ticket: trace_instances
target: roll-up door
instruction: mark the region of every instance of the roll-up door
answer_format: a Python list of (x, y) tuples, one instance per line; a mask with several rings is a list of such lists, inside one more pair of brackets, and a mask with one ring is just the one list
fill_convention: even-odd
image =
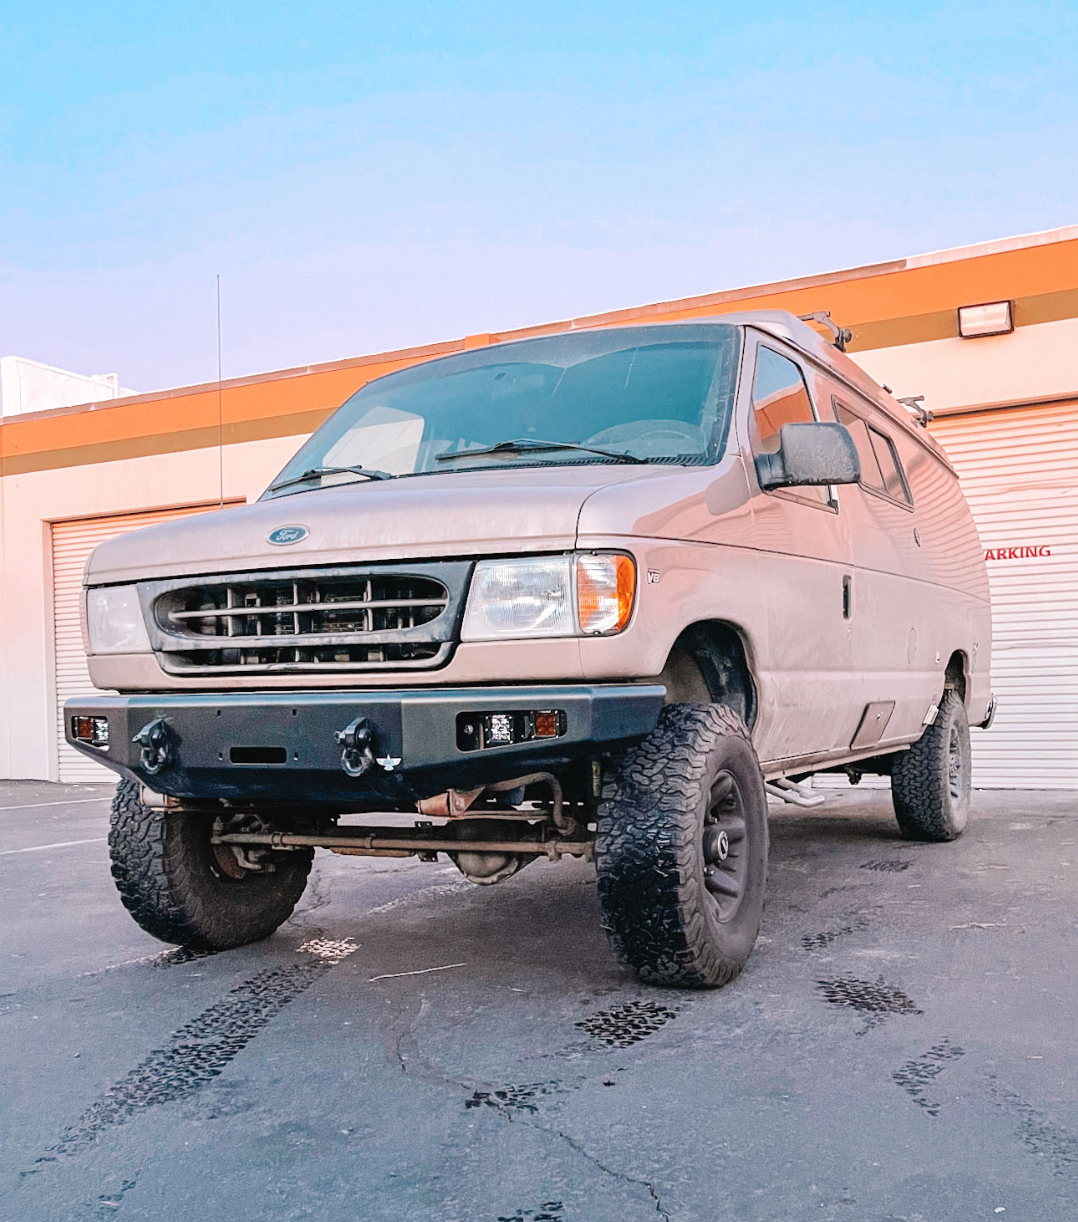
[(995, 723), (988, 733), (973, 731), (974, 784), (987, 788), (1078, 788), (1078, 477), (1078, 402), (1045, 406), (1031, 406), (937, 418), (930, 428), (958, 470), (984, 546), (991, 587), (993, 618), (993, 687), (1000, 704)]
[(56, 722), (58, 741), (59, 781), (64, 782), (106, 782), (115, 774), (69, 747), (65, 741), (62, 708), (65, 700), (84, 696), (95, 691), (90, 679), (82, 642), (80, 608), (83, 572), (89, 555), (99, 543), (130, 531), (217, 508), (215, 504), (57, 522), (51, 528), (52, 551)]

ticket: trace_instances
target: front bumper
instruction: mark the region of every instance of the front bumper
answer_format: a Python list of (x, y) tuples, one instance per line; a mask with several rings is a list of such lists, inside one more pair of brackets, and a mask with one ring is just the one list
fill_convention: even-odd
[[(66, 702), (64, 714), (66, 740), (80, 752), (159, 793), (186, 799), (227, 799), (284, 806), (321, 804), (355, 809), (387, 802), (404, 803), (454, 787), (471, 787), (562, 765), (638, 740), (655, 728), (665, 697), (664, 686), (635, 684), (546, 685), (428, 689), (103, 696)], [(523, 714), (552, 709), (560, 715), (558, 736), (468, 750), (459, 745), (461, 721), (493, 713)], [(107, 745), (95, 747), (75, 736), (80, 717), (107, 720)], [(359, 723), (369, 732), (369, 745), (345, 759), (340, 734)], [(345, 763), (364, 768), (359, 776), (346, 770)]]

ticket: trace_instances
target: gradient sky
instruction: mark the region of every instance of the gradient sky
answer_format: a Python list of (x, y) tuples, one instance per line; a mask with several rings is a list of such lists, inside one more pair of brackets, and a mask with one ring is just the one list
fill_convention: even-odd
[(611, 3), (251, 3), (28, 3), (0, 0), (0, 350), (87, 373), (117, 371), (126, 386), (147, 390), (216, 377), (214, 275), (222, 274), (226, 377), (821, 271), (1078, 222), (1078, 3), (833, 4)]

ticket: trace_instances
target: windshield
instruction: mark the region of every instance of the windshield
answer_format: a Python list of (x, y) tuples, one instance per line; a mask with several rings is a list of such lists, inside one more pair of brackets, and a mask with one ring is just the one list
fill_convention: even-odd
[(309, 440), (276, 479), (270, 497), (364, 479), (363, 471), (399, 476), (499, 467), (635, 461), (659, 464), (713, 464), (720, 457), (735, 392), (740, 344), (738, 328), (717, 323), (626, 328), (562, 334), (471, 351), (409, 368), (371, 382), (350, 398)]

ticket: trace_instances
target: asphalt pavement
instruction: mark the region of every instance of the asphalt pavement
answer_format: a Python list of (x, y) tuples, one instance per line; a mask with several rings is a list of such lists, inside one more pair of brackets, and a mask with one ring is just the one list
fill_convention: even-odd
[(0, 1218), (31, 1222), (317, 1219), (321, 1222), (779, 1222), (814, 1219), (860, 1222), (1071, 1222), (1078, 1214), (1078, 953), (1078, 794), (978, 791), (968, 832), (951, 846), (910, 845), (898, 839), (886, 791), (835, 791), (821, 811), (773, 810), (769, 901), (761, 940), (743, 976), (721, 992), (687, 993), (643, 987), (612, 961), (598, 919), (591, 866), (581, 862), (539, 863), (493, 888), (468, 885), (443, 857), (438, 864), (319, 856), (301, 907), (277, 935), (255, 946), (201, 958), (167, 948), (140, 932), (120, 905), (108, 872), (106, 787), (0, 782)]

